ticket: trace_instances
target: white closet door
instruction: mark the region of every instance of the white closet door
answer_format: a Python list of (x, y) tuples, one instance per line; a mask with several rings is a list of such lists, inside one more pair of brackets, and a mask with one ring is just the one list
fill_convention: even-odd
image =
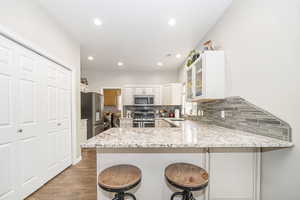
[(19, 175), (20, 192), (22, 199), (34, 191), (40, 186), (41, 176), (41, 164), (40, 159), (44, 156), (40, 148), (40, 137), (42, 134), (42, 115), (40, 107), (42, 102), (40, 93), (41, 89), (41, 76), (42, 72), (40, 67), (38, 66), (39, 62), (39, 57), (34, 53), (22, 47), (18, 46), (16, 51), (16, 55), (17, 79), (17, 97), (18, 135), (18, 144), (17, 142), (18, 150), (18, 166), (20, 174)]
[(47, 141), (46, 145), (48, 158), (47, 159), (47, 180), (51, 179), (54, 176), (58, 173), (59, 169), (58, 157), (57, 155), (59, 152), (58, 146), (59, 140), (58, 135), (59, 123), (59, 109), (58, 105), (59, 101), (59, 90), (57, 86), (59, 81), (58, 77), (57, 66), (49, 61), (46, 61), (45, 65), (47, 69), (47, 131), (46, 135)]
[(71, 106), (71, 97), (70, 78), (71, 74), (70, 71), (66, 70), (62, 67), (50, 62), (46, 63), (47, 69), (47, 92), (48, 90), (47, 109), (47, 152), (48, 156), (47, 163), (47, 178), (48, 180), (52, 178), (63, 170), (71, 164), (71, 114), (70, 110)]
[(40, 187), (48, 180), (52, 178), (71, 164), (71, 72), (60, 66), (9, 40), (0, 36), (0, 142), (0, 200), (16, 200), (23, 199), (32, 193)]
[(58, 110), (59, 108), (58, 117), (59, 121), (58, 132), (58, 142), (59, 140), (58, 147), (59, 151), (57, 155), (58, 157), (58, 162), (61, 164), (60, 169), (62, 170), (64, 169), (71, 164), (71, 85), (70, 81), (71, 79), (71, 75), (70, 71), (67, 70), (62, 67), (58, 66), (58, 101)]
[(14, 74), (16, 73), (15, 68), (13, 64), (14, 43), (1, 36), (0, 37), (0, 102), (0, 178), (0, 200), (12, 200), (17, 199), (16, 194), (16, 186), (17, 184), (16, 179), (17, 177), (16, 172), (17, 172), (15, 159), (16, 153), (16, 146), (15, 142), (17, 135), (16, 120), (15, 97), (16, 85), (16, 81), (14, 78)]

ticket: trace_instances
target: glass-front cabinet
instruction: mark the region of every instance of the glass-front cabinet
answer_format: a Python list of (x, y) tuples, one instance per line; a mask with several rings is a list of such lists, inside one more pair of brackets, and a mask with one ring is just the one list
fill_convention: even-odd
[(202, 65), (202, 61), (201, 56), (198, 61), (194, 64), (194, 78), (195, 76), (194, 81), (195, 86), (194, 88), (195, 92), (194, 90), (194, 97), (200, 97), (202, 96), (204, 91), (203, 90), (203, 76)]
[(225, 60), (224, 51), (206, 51), (201, 53), (200, 57), (192, 63), (189, 67), (185, 66), (186, 72), (186, 100), (189, 101), (206, 100), (217, 99), (221, 99), (225, 98)]
[(187, 77), (186, 80), (186, 96), (187, 100), (191, 100), (193, 97), (193, 70), (191, 66), (186, 72)]

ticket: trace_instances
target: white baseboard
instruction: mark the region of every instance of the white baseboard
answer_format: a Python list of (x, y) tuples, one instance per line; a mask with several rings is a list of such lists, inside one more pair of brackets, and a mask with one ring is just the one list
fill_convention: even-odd
[(73, 162), (73, 165), (75, 165), (79, 163), (82, 159), (81, 155), (80, 157), (76, 158)]

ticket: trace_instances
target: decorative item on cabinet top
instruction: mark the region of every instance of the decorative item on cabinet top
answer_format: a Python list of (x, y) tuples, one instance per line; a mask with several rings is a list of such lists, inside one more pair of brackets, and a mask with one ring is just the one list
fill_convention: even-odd
[(199, 58), (200, 54), (200, 53), (195, 50), (193, 50), (189, 53), (186, 63), (186, 65), (184, 66), (189, 67)]

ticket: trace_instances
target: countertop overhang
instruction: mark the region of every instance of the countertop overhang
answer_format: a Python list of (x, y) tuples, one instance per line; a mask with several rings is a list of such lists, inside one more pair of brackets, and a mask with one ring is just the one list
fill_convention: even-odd
[(293, 143), (247, 132), (222, 127), (203, 122), (198, 122), (186, 120), (187, 121), (176, 122), (165, 120), (179, 127), (173, 128), (112, 128), (90, 139), (85, 143), (81, 145), (84, 148), (163, 148), (198, 148), (233, 147), (261, 148), (266, 147), (279, 148), (288, 147), (292, 147)]

